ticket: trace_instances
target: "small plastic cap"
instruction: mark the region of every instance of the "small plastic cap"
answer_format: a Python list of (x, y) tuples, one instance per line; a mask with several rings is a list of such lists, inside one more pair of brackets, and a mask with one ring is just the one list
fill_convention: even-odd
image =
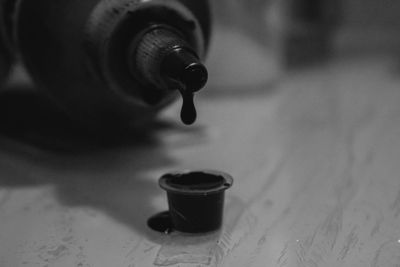
[(166, 174), (160, 178), (159, 183), (162, 188), (167, 191), (170, 218), (172, 223), (173, 229), (181, 232), (190, 233), (204, 233), (218, 230), (221, 227), (223, 219), (224, 193), (228, 188), (232, 186), (233, 180), (231, 176), (225, 173), (214, 171), (206, 171), (202, 171), (182, 172)]

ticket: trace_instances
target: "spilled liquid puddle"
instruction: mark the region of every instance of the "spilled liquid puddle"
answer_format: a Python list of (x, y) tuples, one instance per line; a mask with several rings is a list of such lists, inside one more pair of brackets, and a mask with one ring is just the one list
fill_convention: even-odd
[(147, 222), (148, 227), (153, 230), (161, 233), (168, 234), (169, 234), (174, 231), (172, 222), (170, 216), (169, 211), (165, 211), (156, 214), (149, 218)]

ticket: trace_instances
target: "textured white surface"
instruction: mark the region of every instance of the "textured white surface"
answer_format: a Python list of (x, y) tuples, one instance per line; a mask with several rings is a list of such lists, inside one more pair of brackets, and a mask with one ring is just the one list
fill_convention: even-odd
[[(339, 59), (328, 65), (290, 75), (276, 88), (245, 88), (231, 92), (218, 90), (198, 100), (199, 110), (199, 124), (193, 128), (172, 127), (159, 131), (157, 142), (109, 149), (101, 152), (71, 155), (43, 152), (2, 138), (0, 156), (0, 266), (31, 266), (50, 267), (73, 266), (85, 267), (92, 266), (138, 267), (147, 266), (324, 266), (389, 266), (400, 266), (400, 76), (397, 63), (390, 57), (380, 56), (361, 59)], [(146, 219), (151, 215), (166, 208), (164, 193), (156, 184), (158, 177), (166, 171), (181, 169), (203, 168), (223, 170), (235, 177), (234, 187), (227, 192), (224, 229), (220, 232), (203, 236), (159, 235), (146, 229)], [(176, 117), (177, 105), (166, 112), (165, 117)]]

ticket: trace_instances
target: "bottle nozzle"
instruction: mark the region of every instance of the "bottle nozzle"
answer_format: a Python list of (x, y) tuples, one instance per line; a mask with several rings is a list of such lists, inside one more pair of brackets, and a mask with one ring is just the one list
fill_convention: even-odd
[(183, 88), (185, 90), (192, 92), (196, 92), (203, 88), (207, 82), (208, 78), (208, 74), (207, 70), (203, 64), (199, 60), (197, 56), (192, 52), (186, 49), (181, 47), (177, 47), (172, 50), (164, 59), (161, 66), (161, 74), (167, 78), (172, 80), (180, 84)]
[(161, 73), (168, 79), (172, 80), (177, 83), (179, 87), (178, 89), (182, 96), (182, 100), (181, 119), (184, 124), (188, 125), (193, 124), (196, 120), (197, 114), (193, 99), (194, 97), (194, 93), (200, 90), (207, 84), (208, 74), (206, 67), (201, 63), (196, 55), (184, 48), (178, 48), (180, 47), (174, 49), (165, 57), (161, 66)]
[(196, 119), (196, 111), (193, 102), (194, 92), (198, 91), (204, 87), (208, 79), (208, 74), (207, 70), (200, 60), (196, 53), (186, 41), (179, 35), (168, 27), (158, 25), (143, 36), (137, 47), (134, 47), (134, 69), (148, 84), (152, 84), (158, 90), (162, 89), (167, 90), (179, 90), (182, 96), (183, 102), (181, 114), (181, 120), (186, 124), (192, 124)]
[(178, 47), (172, 50), (164, 59), (161, 66), (161, 72), (163, 76), (177, 83), (179, 87), (178, 89), (182, 96), (181, 121), (187, 125), (193, 124), (196, 120), (197, 114), (194, 104), (194, 92), (198, 91), (204, 87), (208, 78), (208, 71), (195, 54), (183, 48)]

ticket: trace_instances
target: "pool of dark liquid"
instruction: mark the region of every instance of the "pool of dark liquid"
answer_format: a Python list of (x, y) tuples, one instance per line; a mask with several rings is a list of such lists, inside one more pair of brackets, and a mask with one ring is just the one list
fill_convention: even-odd
[(170, 216), (169, 211), (165, 211), (156, 214), (149, 218), (147, 222), (148, 227), (153, 230), (161, 233), (168, 234), (174, 231), (172, 222)]

